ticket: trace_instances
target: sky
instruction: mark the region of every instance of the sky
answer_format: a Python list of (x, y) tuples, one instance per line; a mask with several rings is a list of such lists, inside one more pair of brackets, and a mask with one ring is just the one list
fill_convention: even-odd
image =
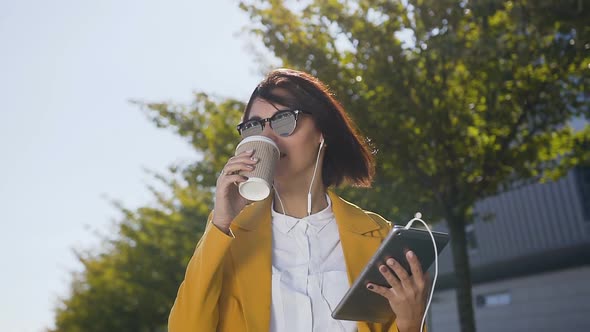
[(191, 102), (193, 92), (202, 91), (219, 96), (240, 98), (245, 101), (262, 76), (251, 48), (252, 38), (241, 32), (249, 19), (232, 0), (207, 1), (203, 0), (117, 0), (58, 0), (52, 1), (30, 0), (8, 1), (0, 1), (0, 264), (0, 332), (37, 332), (53, 326), (54, 309), (59, 297), (67, 296), (71, 271), (81, 270), (71, 249), (93, 248), (100, 242), (97, 233), (108, 233), (119, 214), (109, 201), (114, 198), (131, 208), (152, 202), (147, 186), (156, 182), (144, 169), (164, 173), (169, 165), (179, 161), (194, 160), (197, 156), (187, 143), (170, 131), (156, 128), (130, 100)]

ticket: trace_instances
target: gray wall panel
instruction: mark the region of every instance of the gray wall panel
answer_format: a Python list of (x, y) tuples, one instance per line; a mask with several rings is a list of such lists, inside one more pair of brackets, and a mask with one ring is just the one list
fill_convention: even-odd
[[(590, 260), (587, 249), (590, 242), (590, 220), (584, 220), (583, 204), (587, 204), (580, 195), (575, 173), (571, 172), (558, 182), (530, 185), (483, 200), (476, 204), (475, 211), (482, 214), (493, 212), (496, 218), (489, 222), (476, 220), (474, 227), (479, 249), (470, 252), (470, 262), (475, 274), (481, 273), (472, 289), (475, 296), (507, 291), (511, 294), (511, 304), (494, 307), (476, 307), (475, 312), (478, 332), (496, 331), (575, 331), (590, 331)], [(429, 318), (432, 332), (452, 332), (459, 331), (455, 294), (452, 283), (442, 281), (436, 291)], [(439, 276), (452, 276), (452, 253), (449, 245), (440, 256)], [(498, 274), (498, 267), (509, 267), (509, 274)], [(434, 228), (440, 231), (449, 231), (442, 222)], [(561, 266), (555, 265), (556, 261), (572, 261)], [(546, 267), (553, 257), (553, 268)], [(482, 270), (484, 275), (491, 278), (481, 278)], [(574, 262), (567, 258), (578, 258)], [(433, 275), (434, 269), (428, 271)]]
[(526, 214), (526, 209), (524, 206), (524, 202), (526, 202), (526, 198), (521, 191), (516, 191), (510, 197), (509, 202), (508, 211), (513, 211), (512, 216), (513, 220), (509, 222), (515, 230), (514, 233), (516, 236), (515, 243), (519, 246), (515, 249), (524, 253), (530, 252), (533, 245), (533, 237), (531, 236), (530, 227)]
[[(567, 180), (561, 183), (558, 187), (557, 194), (559, 201), (560, 206), (562, 206), (561, 213), (561, 218), (567, 220), (583, 220), (580, 218), (576, 218), (573, 210), (576, 207), (572, 204), (574, 200), (570, 195), (567, 189), (568, 185)], [(564, 222), (563, 224), (567, 234), (567, 238), (572, 239), (577, 242), (583, 239), (580, 233), (575, 230), (579, 228), (580, 223), (572, 222)]]
[[(564, 331), (585, 332), (590, 331), (590, 289), (590, 266), (584, 266), (566, 270), (482, 284), (473, 287), (474, 296), (506, 291), (510, 292), (512, 303), (495, 307), (476, 307), (475, 311), (477, 328), (478, 332), (517, 331)], [(435, 300), (430, 308), (431, 332), (454, 332), (459, 330), (455, 296), (455, 290), (435, 291)]]
[[(584, 217), (582, 211), (582, 198), (580, 197), (580, 193), (577, 187), (576, 178), (574, 174), (569, 174), (567, 178), (565, 179), (566, 185), (564, 185), (565, 192), (567, 192), (568, 201), (569, 203), (568, 208), (574, 220), (582, 220), (583, 222), (579, 223), (575, 223), (577, 227), (575, 229), (582, 239), (584, 235), (589, 236), (590, 234), (589, 229), (583, 226), (590, 224), (583, 221)], [(590, 204), (590, 202), (586, 202), (586, 204)]]
[[(556, 182), (530, 185), (486, 199), (477, 203), (474, 210), (480, 215), (493, 213), (495, 217), (490, 221), (476, 220), (474, 227), (479, 249), (470, 252), (471, 267), (476, 267), (500, 262), (541, 252), (568, 247), (590, 242), (590, 223), (584, 222), (579, 192), (575, 186), (575, 175), (571, 171), (566, 177)], [(441, 273), (448, 273), (453, 270), (450, 251), (449, 247), (441, 256)], [(448, 231), (443, 222), (434, 229)]]
[(537, 236), (533, 241), (533, 248), (538, 250), (546, 246), (548, 242), (546, 238), (546, 235), (542, 228), (543, 227), (538, 227), (542, 221), (541, 204), (538, 195), (536, 194), (536, 190), (535, 186), (530, 186), (523, 190), (526, 192), (525, 196), (527, 200), (531, 202), (532, 208), (531, 210), (528, 210), (524, 213), (526, 217), (522, 220), (527, 223), (527, 225)]

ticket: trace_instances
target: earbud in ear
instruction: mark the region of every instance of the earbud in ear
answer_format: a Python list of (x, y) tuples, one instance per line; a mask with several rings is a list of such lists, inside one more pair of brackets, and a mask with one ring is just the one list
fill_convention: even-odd
[(322, 135), (320, 142), (319, 149), (320, 151), (324, 146), (324, 139)]

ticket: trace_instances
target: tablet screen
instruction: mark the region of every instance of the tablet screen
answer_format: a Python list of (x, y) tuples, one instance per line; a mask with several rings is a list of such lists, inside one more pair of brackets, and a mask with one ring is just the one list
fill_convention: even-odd
[[(410, 268), (405, 256), (406, 250), (412, 250), (417, 256), (422, 266), (423, 271), (427, 270), (434, 260), (434, 249), (431, 237), (427, 230), (414, 228), (405, 229), (396, 225), (385, 239), (381, 245), (334, 310), (332, 314), (332, 318), (343, 320), (366, 321), (383, 323), (391, 320), (394, 315), (387, 300), (380, 295), (366, 289), (366, 284), (370, 282), (380, 285), (389, 286), (387, 282), (378, 269), (388, 258), (392, 257), (410, 273)], [(442, 251), (449, 241), (449, 234), (440, 232), (431, 232), (437, 245), (438, 255)]]

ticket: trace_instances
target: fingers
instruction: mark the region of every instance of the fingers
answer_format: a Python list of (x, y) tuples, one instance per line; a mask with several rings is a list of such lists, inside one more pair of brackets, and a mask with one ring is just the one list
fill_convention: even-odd
[(430, 292), (434, 290), (431, 290), (430, 277), (428, 273), (429, 272), (427, 272), (423, 274), (422, 282), (420, 284), (419, 280), (417, 283), (420, 288), (421, 286), (424, 292), (424, 296), (427, 297), (430, 293)]
[(254, 151), (255, 150), (251, 149), (243, 152), (237, 155), (230, 158), (229, 159), (227, 164), (231, 164), (235, 162), (243, 162), (250, 163), (254, 162), (255, 163), (257, 161), (256, 158), (252, 158)]
[[(371, 283), (367, 284), (368, 289), (387, 298), (388, 300), (393, 301), (397, 298), (402, 299), (411, 297), (420, 292), (423, 287), (418, 285), (424, 285), (425, 281), (425, 277), (422, 273), (421, 266), (418, 272), (420, 275), (420, 280), (414, 280), (418, 278), (412, 271), (412, 276), (409, 275), (405, 268), (392, 258), (388, 258), (385, 265), (379, 266), (379, 270), (391, 288), (378, 285)], [(417, 261), (413, 263), (419, 264), (415, 255), (410, 259)], [(412, 269), (416, 270), (416, 266)]]
[(408, 289), (413, 288), (413, 281), (404, 267), (402, 266), (396, 261), (392, 258), (389, 258), (386, 263), (393, 271), (399, 279), (400, 282), (403, 287), (403, 288)]
[(419, 287), (423, 287), (424, 285), (425, 278), (424, 277), (422, 268), (418, 258), (417, 257), (412, 251), (408, 251), (406, 254), (406, 258), (409, 263), (411, 272), (414, 280)]
[[(391, 271), (386, 265), (382, 265), (378, 268), (380, 272), (389, 284), (394, 292), (398, 292), (400, 291), (402, 286), (401, 285), (399, 280)], [(391, 258), (386, 261), (387, 265), (391, 267), (391, 261), (395, 261)]]
[(390, 301), (391, 301), (393, 296), (394, 296), (393, 293), (390, 288), (378, 285), (371, 283), (367, 284), (367, 289), (384, 297)]
[(387, 299), (391, 307), (392, 311), (396, 313), (398, 319), (410, 322), (419, 322), (423, 316), (426, 304), (426, 300), (428, 293), (424, 288), (428, 281), (429, 277), (427, 273), (423, 273), (419, 260), (413, 252), (409, 251), (405, 255), (410, 265), (411, 274), (393, 258), (388, 258), (385, 263), (379, 266), (379, 271), (392, 288), (375, 284), (371, 282), (366, 285), (368, 290), (382, 296)]
[(249, 163), (241, 162), (234, 162), (226, 165), (223, 170), (223, 175), (228, 176), (226, 175), (231, 175), (236, 174), (240, 172), (248, 172), (254, 170), (255, 166)]
[(249, 150), (241, 153), (229, 159), (227, 163), (224, 167), (219, 177), (226, 177), (234, 175), (240, 172), (246, 172), (254, 170), (255, 165), (258, 161), (257, 159), (252, 157), (254, 150)]

